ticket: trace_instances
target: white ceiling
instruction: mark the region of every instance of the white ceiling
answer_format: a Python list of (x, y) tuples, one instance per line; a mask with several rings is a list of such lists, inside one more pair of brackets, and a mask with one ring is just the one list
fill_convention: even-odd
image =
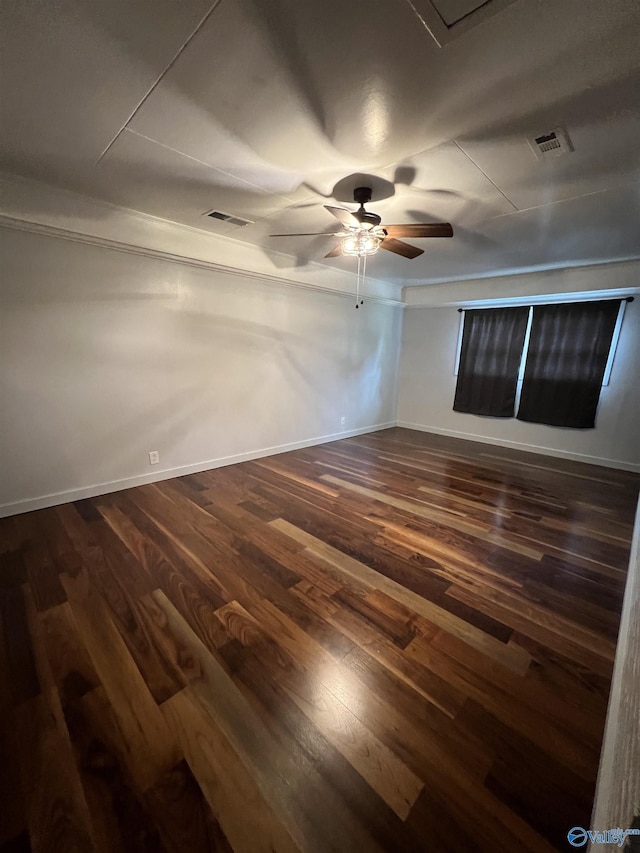
[[(412, 261), (382, 251), (368, 262), (373, 277), (407, 285), (472, 276), (640, 257), (640, 70), (639, 66), (640, 4), (635, 0), (487, 0), (321, 0), (218, 0), (5, 0), (0, 11), (2, 78), (0, 170), (49, 182), (106, 201), (280, 252), (342, 268), (353, 266), (353, 258), (322, 259), (336, 242), (328, 237), (273, 238), (273, 232), (336, 230), (323, 204), (348, 204), (348, 175), (372, 174), (394, 194), (368, 205), (388, 223), (448, 220), (454, 225), (455, 238), (415, 241), (426, 253)], [(576, 151), (553, 161), (538, 161), (526, 140), (558, 126), (567, 129)], [(215, 208), (254, 222), (241, 229), (202, 216)]]

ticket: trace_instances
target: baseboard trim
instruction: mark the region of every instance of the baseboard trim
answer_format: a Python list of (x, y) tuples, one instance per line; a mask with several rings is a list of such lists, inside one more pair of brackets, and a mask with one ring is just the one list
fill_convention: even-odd
[(396, 427), (475, 441), (495, 446), (502, 446), (539, 454), (569, 459), (585, 463), (640, 473), (640, 465), (558, 450), (514, 441), (494, 439), (470, 433), (402, 421), (393, 421), (354, 429), (261, 449), (172, 468), (124, 479), (100, 483), (0, 505), (0, 519), (22, 513), (59, 505), (81, 499), (88, 498), (189, 474), (196, 473), (290, 451)]
[(631, 463), (626, 461), (603, 458), (535, 445), (502, 439), (491, 438), (471, 433), (402, 421), (398, 421), (396, 425), (402, 428), (413, 429), (419, 431), (469, 440), (496, 446), (502, 446), (524, 451), (577, 461), (600, 466), (640, 473), (640, 464)]
[(138, 486), (174, 478), (282, 453), (395, 427), (397, 423), (393, 421), (360, 428), (251, 451), (245, 453), (208, 460), (189, 465), (155, 471), (151, 473), (123, 479), (95, 484), (76, 489), (68, 490), (0, 505), (0, 519), (22, 513), (50, 507), (82, 499), (94, 497)]

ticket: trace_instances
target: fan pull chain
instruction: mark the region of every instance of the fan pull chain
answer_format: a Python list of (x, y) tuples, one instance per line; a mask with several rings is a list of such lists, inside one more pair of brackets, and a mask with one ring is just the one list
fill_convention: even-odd
[(360, 298), (360, 292), (361, 282), (363, 287), (366, 276), (366, 256), (358, 255), (356, 294), (356, 301), (355, 308), (357, 309), (364, 304), (364, 300)]

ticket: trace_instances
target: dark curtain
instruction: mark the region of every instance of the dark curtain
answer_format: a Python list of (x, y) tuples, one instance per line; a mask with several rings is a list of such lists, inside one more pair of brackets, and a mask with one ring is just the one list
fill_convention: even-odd
[(534, 307), (532, 324), (519, 409), (517, 419), (555, 426), (578, 428), (593, 428), (603, 378), (620, 304), (619, 300), (538, 306)]
[(528, 319), (528, 307), (470, 310), (465, 312), (460, 362), (453, 409), (459, 412), (498, 417), (513, 417), (517, 380)]

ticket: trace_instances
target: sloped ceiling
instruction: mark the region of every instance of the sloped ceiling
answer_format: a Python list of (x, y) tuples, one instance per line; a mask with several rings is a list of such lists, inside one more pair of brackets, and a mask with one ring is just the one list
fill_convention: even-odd
[[(372, 176), (374, 210), (387, 222), (451, 221), (455, 238), (419, 241), (426, 254), (412, 261), (382, 252), (370, 260), (370, 273), (378, 279), (408, 285), (490, 274), (640, 257), (640, 72), (638, 60), (640, 5), (636, 0), (515, 0), (437, 0), (324, 0), (318, 4), (289, 0), (85, 0), (7, 0), (2, 6), (2, 128), (0, 169), (261, 247), (344, 270), (354, 264), (350, 258), (322, 259), (336, 242), (329, 237), (276, 238), (272, 233), (337, 230), (323, 204), (348, 205), (356, 174)], [(575, 152), (546, 162), (536, 158), (527, 140), (558, 126), (568, 130)], [(252, 221), (242, 228), (204, 217), (214, 208)]]

